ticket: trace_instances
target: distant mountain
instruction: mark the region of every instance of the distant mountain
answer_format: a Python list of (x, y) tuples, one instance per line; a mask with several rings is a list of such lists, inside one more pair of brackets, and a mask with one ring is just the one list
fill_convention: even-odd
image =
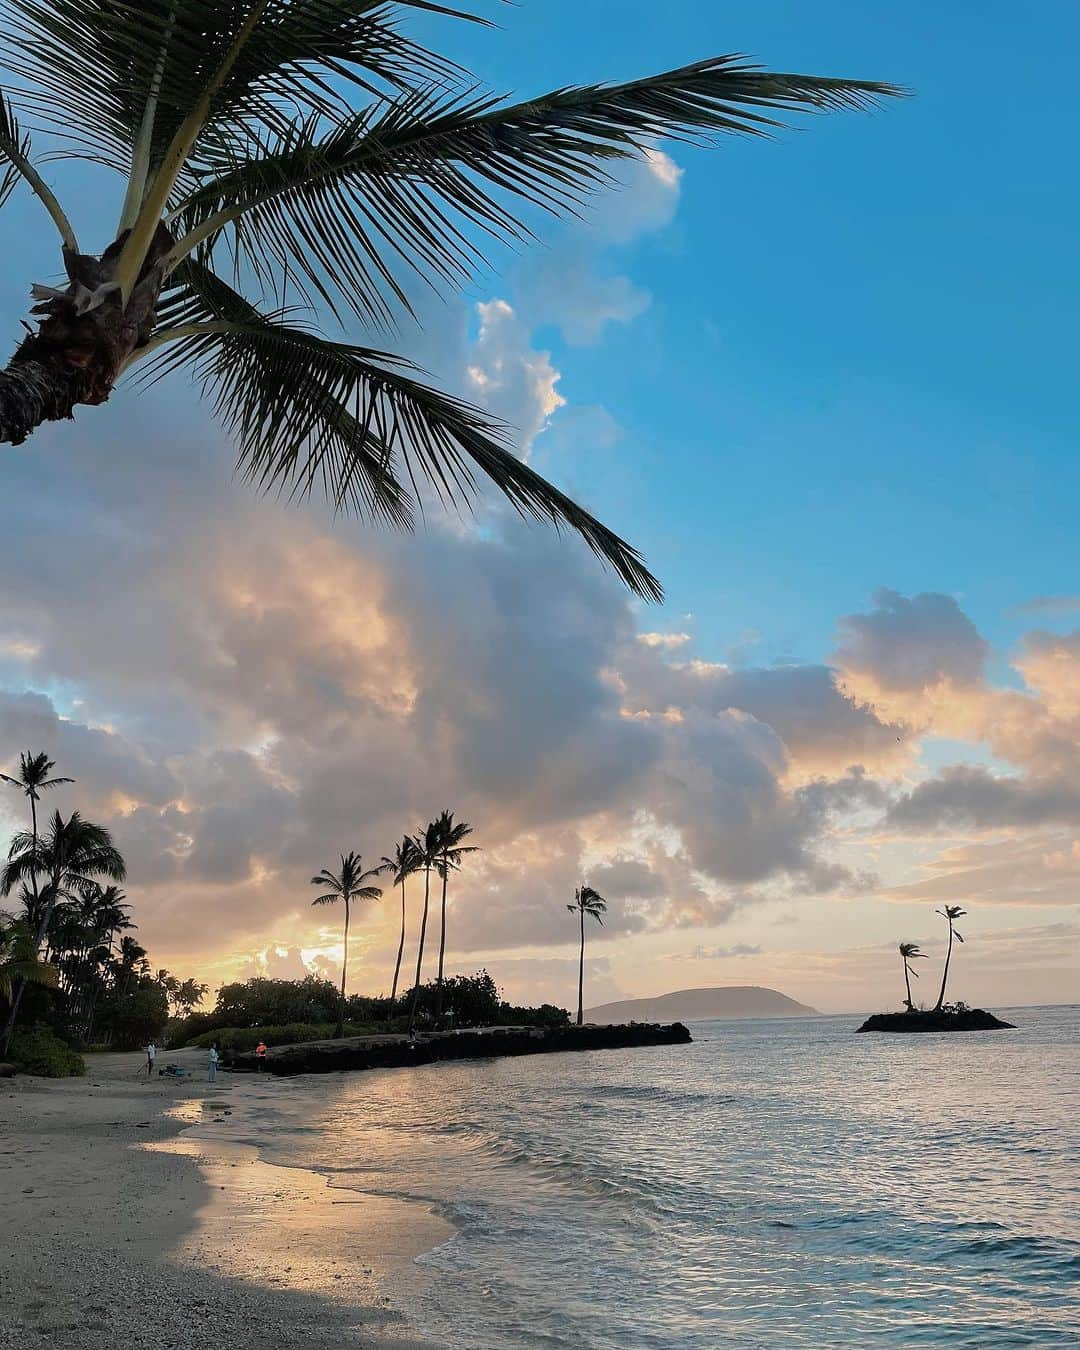
[(619, 1023), (633, 1021), (677, 1021), (771, 1017), (792, 1017), (817, 1015), (815, 1009), (799, 1003), (775, 990), (754, 986), (727, 986), (682, 990), (652, 998), (627, 1000), (605, 1004), (585, 1011), (584, 1021), (596, 1023)]

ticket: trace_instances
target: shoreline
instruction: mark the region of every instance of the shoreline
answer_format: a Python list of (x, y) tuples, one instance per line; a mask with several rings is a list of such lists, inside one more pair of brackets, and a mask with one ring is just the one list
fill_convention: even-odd
[(393, 1305), (394, 1280), (416, 1283), (415, 1258), (453, 1236), (454, 1228), (421, 1205), (356, 1191), (346, 1201), (319, 1172), (262, 1161), (259, 1150), (260, 1106), (272, 1098), (275, 1081), (231, 1073), (207, 1084), (204, 1052), (180, 1050), (161, 1058), (195, 1069), (195, 1080), (136, 1079), (141, 1053), (89, 1056), (83, 1079), (49, 1080), (21, 1077), (0, 1081), (0, 1190), (6, 1222), (0, 1238), (0, 1347), (64, 1346), (65, 1350), (222, 1350), (263, 1350), (267, 1345), (412, 1350), (425, 1348)]

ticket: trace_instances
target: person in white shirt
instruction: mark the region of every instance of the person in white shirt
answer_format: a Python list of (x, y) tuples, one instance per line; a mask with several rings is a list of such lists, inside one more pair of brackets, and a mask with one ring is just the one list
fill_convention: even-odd
[(155, 1066), (156, 1054), (156, 1045), (152, 1039), (146, 1046), (148, 1080), (152, 1078)]
[(216, 1043), (211, 1045), (209, 1052), (208, 1071), (208, 1081), (212, 1082), (216, 1081), (216, 1077), (217, 1065), (219, 1061), (219, 1054)]

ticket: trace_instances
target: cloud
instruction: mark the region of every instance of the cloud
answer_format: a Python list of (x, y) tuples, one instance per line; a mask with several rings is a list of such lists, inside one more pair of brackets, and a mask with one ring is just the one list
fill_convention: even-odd
[(874, 608), (869, 613), (848, 615), (840, 620), (841, 641), (835, 658), (847, 685), (876, 703), (882, 695), (922, 693), (944, 683), (963, 686), (978, 683), (984, 672), (989, 646), (952, 596), (925, 592), (909, 598), (886, 588), (879, 588), (873, 595)]
[(921, 784), (895, 801), (886, 813), (886, 826), (905, 830), (942, 832), (972, 830), (993, 830), (1067, 823), (1080, 825), (1080, 788), (1073, 780), (1041, 781), (998, 776), (978, 766), (954, 765), (943, 770), (940, 775)]
[(1041, 615), (1049, 617), (1067, 615), (1080, 612), (1080, 595), (1068, 595), (1056, 596), (1042, 595), (1012, 607), (1007, 613), (1011, 617), (1017, 617), (1033, 615)]
[(759, 955), (764, 952), (764, 948), (758, 944), (737, 943), (729, 946), (716, 946), (708, 947), (698, 946), (687, 952), (673, 953), (668, 955), (663, 959), (671, 961), (708, 961), (728, 959)]
[(591, 345), (599, 341), (610, 323), (630, 323), (647, 310), (653, 297), (624, 274), (611, 270), (603, 255), (613, 246), (626, 245), (641, 237), (662, 230), (672, 222), (678, 204), (682, 171), (663, 151), (655, 150), (619, 166), (616, 190), (600, 195), (585, 208), (583, 225), (567, 229), (559, 236), (558, 247), (544, 254), (530, 256), (528, 264), (519, 271), (518, 286), (524, 306), (540, 321), (558, 324), (566, 341), (572, 345)]

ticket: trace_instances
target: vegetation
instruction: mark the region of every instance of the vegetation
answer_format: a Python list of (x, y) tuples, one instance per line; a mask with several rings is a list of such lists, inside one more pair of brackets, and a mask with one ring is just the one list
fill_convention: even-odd
[(452, 811), (444, 811), (437, 819), (435, 823), (439, 843), (437, 869), (442, 882), (440, 941), (439, 951), (435, 1021), (437, 1027), (442, 1025), (442, 1018), (447, 905), (447, 882), (450, 871), (460, 869), (464, 855), (478, 851), (474, 846), (463, 846), (462, 841), (472, 833), (472, 827), (464, 822), (455, 823)]
[[(0, 108), (0, 201), (21, 184), (33, 192), (59, 236), (66, 286), (34, 285), (36, 322), (0, 376), (0, 440), (19, 445), (43, 422), (70, 418), (77, 406), (104, 403), (122, 374), (138, 367), (149, 379), (180, 368), (193, 372), (239, 446), (241, 469), (254, 484), (304, 494), (321, 483), (334, 506), (409, 529), (419, 506), (414, 482), (424, 480), (448, 503), (471, 498), (478, 475), (489, 479), (522, 514), (569, 526), (639, 594), (657, 599), (661, 589), (633, 549), (513, 454), (508, 430), (489, 415), (426, 384), (404, 357), (326, 336), (328, 324), (355, 321), (377, 332), (394, 331), (416, 285), (440, 292), (466, 284), (485, 263), (484, 244), (529, 240), (532, 216), (576, 214), (618, 161), (639, 156), (663, 136), (696, 141), (719, 133), (761, 136), (792, 112), (867, 108), (901, 91), (880, 82), (764, 72), (736, 56), (717, 57), (629, 83), (566, 88), (506, 106), (458, 66), (406, 37), (399, 20), (412, 10), (471, 17), (421, 0), (374, 4), (324, 0), (62, 0), (6, 0), (0, 59), (10, 76)], [(114, 239), (100, 254), (83, 253), (69, 215), (37, 167), (41, 148), (92, 173), (117, 173)]]
[(910, 977), (918, 978), (918, 973), (910, 965), (911, 960), (919, 958), (926, 959), (926, 954), (922, 953), (918, 944), (902, 942), (899, 945), (899, 951), (902, 957), (905, 978), (906, 996), (905, 1004), (908, 1011), (915, 1011), (911, 996)]
[(83, 1058), (48, 1027), (40, 1026), (30, 1030), (20, 1032), (13, 1037), (10, 1047), (11, 1060), (25, 1073), (39, 1077), (57, 1078), (85, 1076), (86, 1068)]
[(337, 1029), (337, 1036), (343, 1035), (351, 903), (358, 900), (375, 900), (382, 896), (381, 888), (364, 884), (380, 873), (381, 867), (363, 872), (361, 855), (351, 852), (341, 857), (341, 869), (337, 875), (325, 869), (311, 879), (311, 885), (325, 889), (323, 894), (312, 901), (313, 907), (334, 904), (341, 900), (344, 907), (344, 933), (341, 982)]
[(936, 912), (947, 920), (949, 933), (946, 957), (943, 970), (942, 981), (937, 1001), (935, 1005), (935, 1011), (941, 1011), (943, 1006), (954, 940), (964, 943), (963, 937), (955, 930), (954, 923), (956, 919), (965, 916), (966, 912), (961, 906), (946, 906)]
[(36, 809), (42, 793), (74, 781), (53, 775), (54, 762), (44, 753), (21, 755), (17, 775), (0, 775), (1, 780), (22, 792), (30, 803), (30, 828), (15, 834), (0, 876), (0, 893), (17, 901), (19, 915), (0, 914), (0, 1014), (4, 1027), (0, 1050), (19, 1063), (53, 1061), (62, 1073), (79, 1071), (49, 1046), (79, 1047), (93, 1042), (119, 1049), (135, 1047), (164, 1032), (171, 1005), (174, 1012), (192, 1011), (204, 997), (207, 987), (192, 979), (182, 980), (162, 968), (153, 974), (145, 949), (131, 936), (130, 906), (118, 884), (125, 877), (125, 864), (108, 831), (74, 811), (66, 819), (58, 810), (41, 828)]
[[(195, 1045), (205, 1048), (216, 1041), (221, 1049), (250, 1050), (262, 1039), (269, 1045), (324, 1039), (337, 1035), (338, 991), (330, 981), (310, 976), (298, 981), (258, 978), (221, 987), (214, 1010), (196, 1013), (170, 1025), (169, 1040), (174, 1045)], [(471, 976), (460, 975), (445, 979), (442, 987), (445, 1011), (456, 1027), (478, 1027), (507, 1024), (556, 1027), (570, 1024), (567, 1010), (546, 1004), (538, 1008), (519, 1008), (504, 1001), (489, 972), (482, 970)], [(391, 998), (352, 995), (346, 1001), (345, 1036), (408, 1031), (409, 1017), (397, 1014)], [(439, 992), (437, 980), (421, 986), (417, 999), (417, 1020), (425, 1027), (435, 1026)]]
[(575, 890), (575, 900), (573, 904), (567, 904), (567, 910), (578, 913), (580, 922), (580, 941), (577, 1026), (583, 1025), (583, 986), (585, 935), (585, 917), (587, 913), (603, 926), (602, 914), (606, 912), (607, 906), (605, 900), (592, 888), (584, 885)]
[(393, 858), (383, 855), (381, 870), (392, 874), (392, 884), (400, 887), (401, 895), (401, 916), (400, 933), (390, 1000), (392, 1011), (396, 1003), (398, 986), (406, 936), (406, 894), (405, 887), (408, 877), (418, 870), (420, 865), (416, 842), (406, 834), (397, 846)]

